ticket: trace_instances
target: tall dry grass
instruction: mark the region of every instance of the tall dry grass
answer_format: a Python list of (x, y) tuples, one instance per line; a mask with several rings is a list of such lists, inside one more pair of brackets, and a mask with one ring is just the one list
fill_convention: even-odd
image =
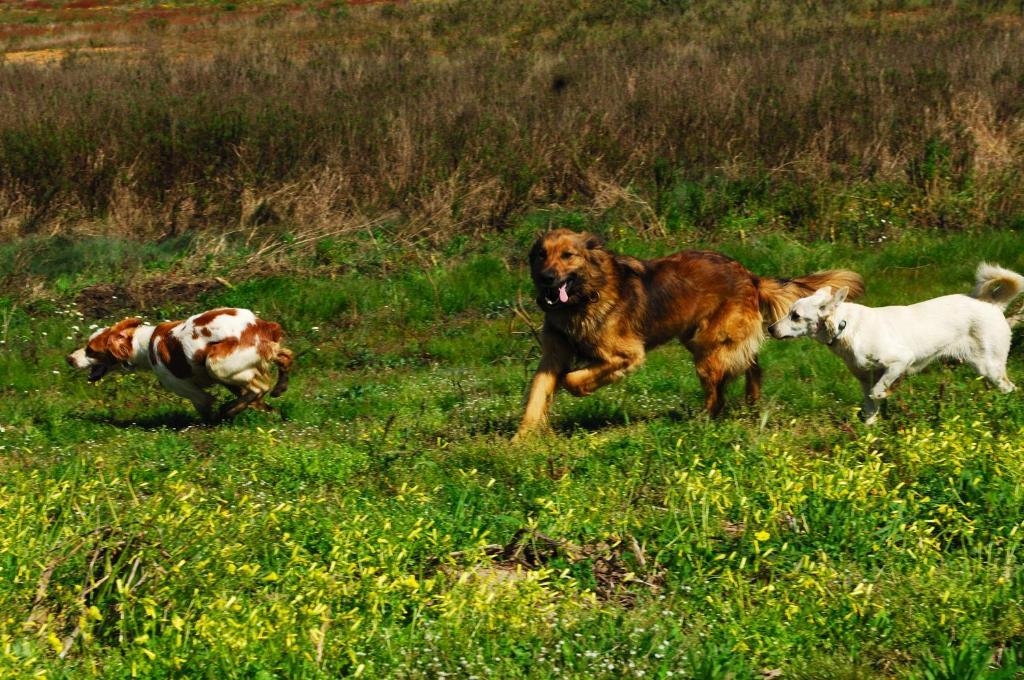
[(738, 216), (810, 237), (841, 232), (864, 215), (863, 199), (901, 206), (889, 216), (907, 225), (951, 229), (1024, 224), (1024, 195), (1018, 183), (1024, 164), (1024, 25), (1019, 14), (933, 2), (907, 13), (876, 3), (731, 3), (691, 2), (535, 1), (522, 3), (447, 2), (282, 16), (206, 29), (217, 38), (202, 56), (182, 53), (190, 34), (152, 38), (130, 59), (67, 59), (53, 67), (6, 64), (0, 68), (0, 231), (6, 239), (39, 232), (104, 231), (143, 237), (278, 224), (297, 230), (320, 230), (392, 215), (396, 228), (434, 238), (504, 228), (525, 211), (546, 206), (623, 211), (646, 228), (715, 231)]

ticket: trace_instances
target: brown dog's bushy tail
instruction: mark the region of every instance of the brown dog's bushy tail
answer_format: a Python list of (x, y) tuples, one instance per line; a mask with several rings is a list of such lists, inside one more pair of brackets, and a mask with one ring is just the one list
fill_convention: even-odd
[(796, 300), (812, 294), (818, 289), (829, 286), (836, 290), (845, 287), (849, 290), (847, 299), (855, 299), (864, 293), (864, 283), (862, 277), (855, 272), (847, 270), (830, 270), (790, 279), (759, 278), (758, 291), (763, 316), (766, 323), (771, 324), (782, 318), (788, 313), (791, 306)]

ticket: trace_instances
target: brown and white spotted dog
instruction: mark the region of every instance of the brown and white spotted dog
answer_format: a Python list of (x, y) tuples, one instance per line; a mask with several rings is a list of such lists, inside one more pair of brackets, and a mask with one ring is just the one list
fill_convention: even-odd
[[(86, 346), (68, 355), (67, 362), (73, 367), (90, 369), (89, 381), (97, 381), (110, 371), (118, 368), (135, 367), (152, 369), (163, 386), (174, 393), (189, 399), (204, 418), (211, 419), (215, 399), (205, 389), (216, 384), (224, 385), (237, 397), (219, 410), (222, 417), (232, 417), (249, 406), (263, 410), (270, 410), (263, 400), (266, 395), (279, 396), (287, 387), (293, 353), (281, 346), (283, 333), (279, 324), (258, 319), (251, 310), (236, 308), (220, 308), (204, 312), (182, 321), (166, 322), (155, 326), (144, 324), (137, 318), (130, 318), (94, 332)], [(271, 365), (279, 367), (276, 385), (271, 382)]]

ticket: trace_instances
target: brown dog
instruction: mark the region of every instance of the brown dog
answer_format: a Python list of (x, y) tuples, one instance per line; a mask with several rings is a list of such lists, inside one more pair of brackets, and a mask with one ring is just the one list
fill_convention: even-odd
[(530, 252), (531, 274), (537, 290), (537, 303), (546, 314), (542, 334), (542, 357), (531, 386), (518, 437), (545, 423), (551, 397), (559, 385), (578, 397), (586, 395), (640, 367), (647, 350), (677, 338), (692, 352), (705, 396), (705, 409), (713, 416), (721, 412), (725, 387), (731, 378), (746, 372), (746, 396), (751, 403), (760, 397), (761, 371), (756, 358), (764, 335), (764, 326), (784, 316), (792, 302), (824, 286), (849, 288), (851, 297), (863, 294), (862, 277), (847, 270), (826, 271), (794, 279), (760, 278), (723, 254), (705, 251), (686, 251), (646, 261), (608, 252), (594, 236), (561, 229), (540, 236)]

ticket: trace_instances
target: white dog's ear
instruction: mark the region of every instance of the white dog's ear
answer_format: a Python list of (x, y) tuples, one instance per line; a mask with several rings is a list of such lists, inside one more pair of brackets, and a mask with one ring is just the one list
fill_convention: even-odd
[(819, 289), (813, 294), (812, 299), (818, 302), (820, 308), (823, 309), (829, 304), (832, 296), (832, 291), (830, 286), (826, 286)]
[(849, 292), (849, 287), (842, 287), (821, 306), (821, 311), (827, 315), (831, 315), (846, 298)]

